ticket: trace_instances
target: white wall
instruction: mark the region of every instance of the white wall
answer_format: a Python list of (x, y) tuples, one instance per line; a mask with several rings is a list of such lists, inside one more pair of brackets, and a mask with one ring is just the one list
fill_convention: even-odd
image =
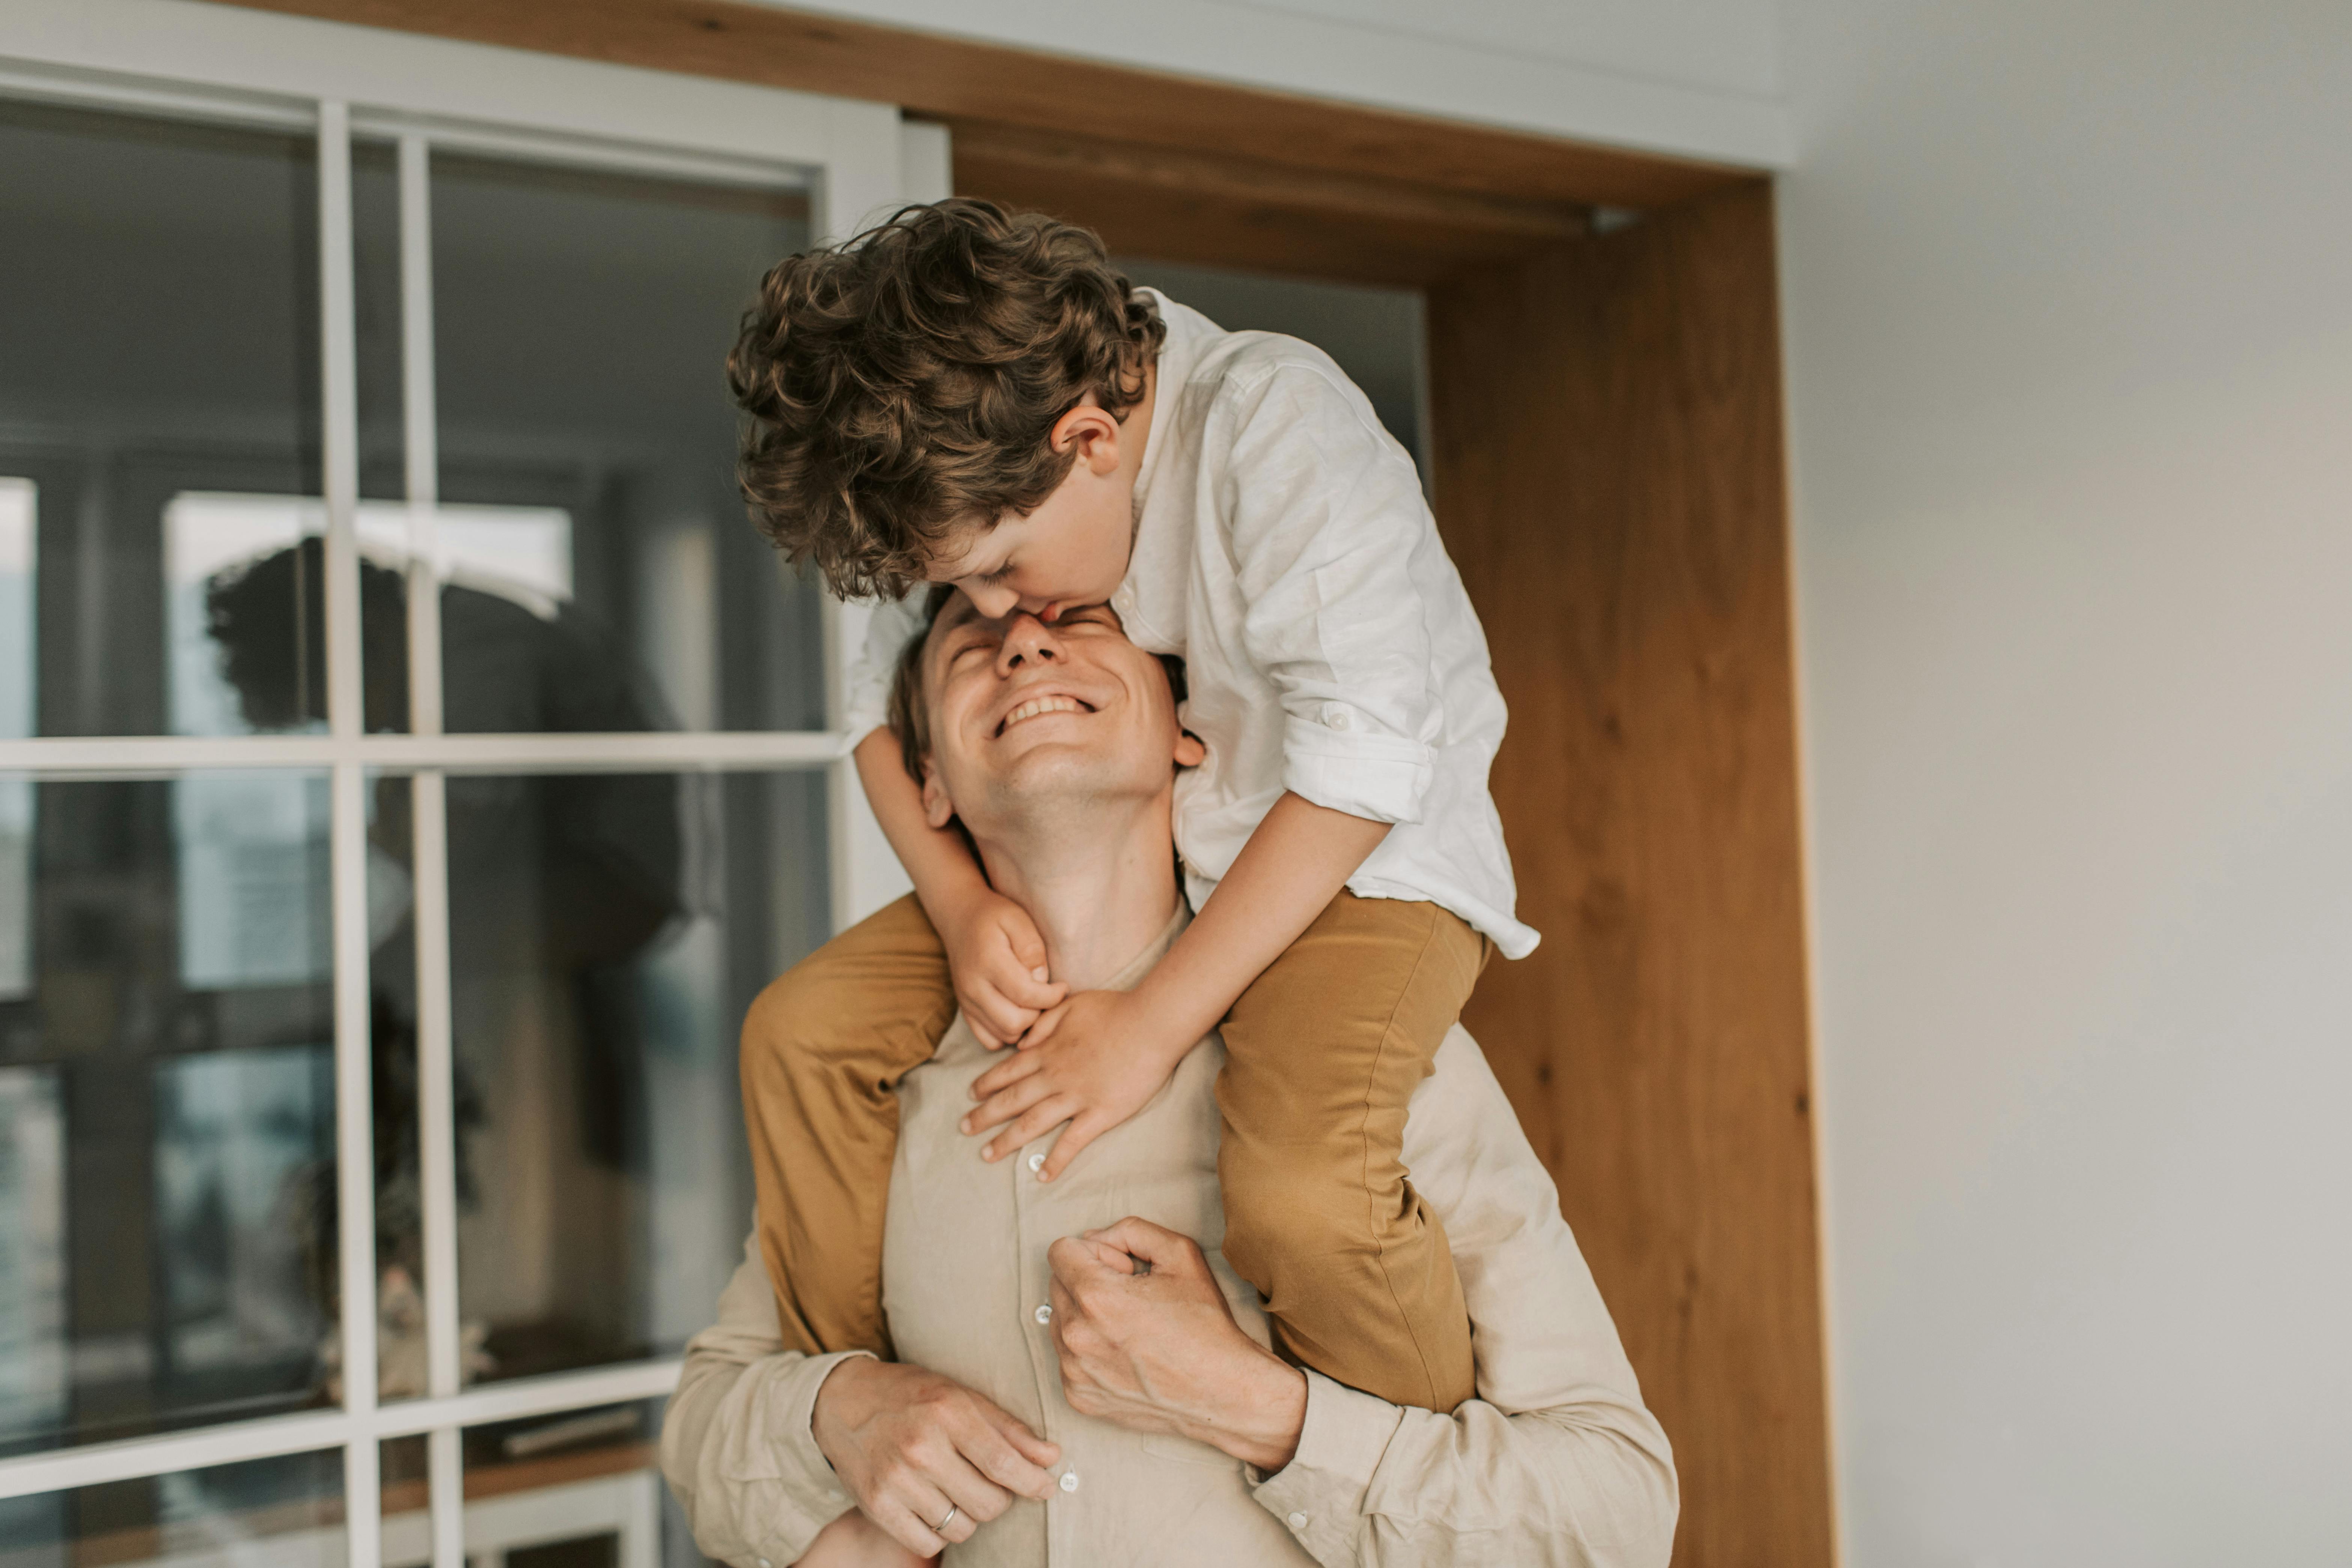
[(1421, 0), (1181, 0), (1085, 7), (1039, 0), (772, 0), (789, 6), (1111, 62), (1768, 168), (1784, 162), (1790, 138), (1780, 83), (1776, 0), (1452, 0), (1442, 7)]
[(2352, 1563), (2352, 10), (2340, 2), (1789, 0), (1788, 77), (1801, 142), (1782, 202), (1843, 1514), (1854, 1568)]

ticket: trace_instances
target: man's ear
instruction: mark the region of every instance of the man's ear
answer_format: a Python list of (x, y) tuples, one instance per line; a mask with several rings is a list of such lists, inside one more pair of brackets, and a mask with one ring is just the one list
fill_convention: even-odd
[(1112, 472), (1118, 467), (1120, 424), (1090, 398), (1069, 410), (1057, 421), (1049, 435), (1049, 444), (1055, 452), (1076, 447), (1077, 457), (1097, 476)]
[(956, 814), (934, 763), (927, 757), (923, 764), (924, 773), (920, 794), (928, 826), (936, 830), (945, 828)]
[(1197, 765), (1205, 759), (1206, 750), (1204, 743), (1190, 731), (1180, 729), (1174, 749), (1173, 759), (1177, 766), (1189, 768)]

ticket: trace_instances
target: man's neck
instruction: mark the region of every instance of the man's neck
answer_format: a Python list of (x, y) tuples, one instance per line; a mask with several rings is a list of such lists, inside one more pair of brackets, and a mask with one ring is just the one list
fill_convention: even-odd
[(1079, 805), (1057, 818), (1045, 811), (1011, 828), (999, 841), (980, 843), (981, 856), (994, 888), (1027, 910), (1045, 942), (1050, 978), (1076, 989), (1099, 989), (1122, 971), (1162, 932), (1174, 911), (1179, 899), (1166, 797), (1152, 803), (1116, 803), (1116, 815), (1103, 821)]

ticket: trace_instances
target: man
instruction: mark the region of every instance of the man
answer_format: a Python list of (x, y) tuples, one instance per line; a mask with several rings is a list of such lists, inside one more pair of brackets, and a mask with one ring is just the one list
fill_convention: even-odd
[[(757, 1241), (722, 1299), (720, 1323), (694, 1341), (664, 1429), (664, 1467), (705, 1552), (758, 1568), (910, 1563), (945, 1547), (953, 1564), (1653, 1564), (1666, 1561), (1677, 1503), (1672, 1461), (1541, 1169), (1475, 1047), (1455, 1028), (1412, 1102), (1402, 1141), (1416, 1185), (1449, 1235), (1473, 1324), (1478, 1397), (1444, 1415), (1394, 1405), (1287, 1364), (1269, 1352), (1265, 1306), (1222, 1260), (1214, 1087), (1223, 1048), (1211, 1033), (1141, 1112), (1093, 1144), (1055, 1182), (1040, 1179), (1060, 1107), (1049, 1097), (1022, 1111), (1017, 1159), (986, 1163), (965, 1130), (978, 1079), (999, 1064), (961, 1022), (895, 1089), (901, 1118), (886, 1218), (882, 1305), (898, 1360), (786, 1352)], [(1108, 607), (990, 620), (961, 595), (933, 597), (931, 626), (901, 668), (897, 723), (932, 825), (961, 821), (995, 888), (1024, 907), (1045, 938), (1051, 975), (1076, 989), (1132, 988), (1185, 926), (1169, 825), (1174, 771), (1200, 761), (1161, 663), (1128, 641)], [(744, 1033), (747, 1116), (759, 1138), (769, 1097), (805, 1092), (764, 1046), (801, 998), (786, 978), (756, 1004)], [(874, 920), (919, 921), (910, 900)]]

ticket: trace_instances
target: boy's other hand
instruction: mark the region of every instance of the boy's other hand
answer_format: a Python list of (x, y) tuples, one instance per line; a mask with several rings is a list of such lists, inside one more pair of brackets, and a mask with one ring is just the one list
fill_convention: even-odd
[(824, 1527), (800, 1558), (796, 1559), (792, 1568), (919, 1568), (936, 1562), (938, 1557), (919, 1555), (908, 1549), (870, 1520), (860, 1509), (852, 1505)]
[(1022, 907), (991, 889), (982, 887), (940, 928), (957, 1001), (974, 1035), (989, 1048), (1000, 1048), (1020, 1038), (1046, 1011), (1066, 1000), (1069, 987), (1047, 980), (1045, 946), (1031, 917)]
[(971, 1092), (982, 1102), (962, 1120), (962, 1131), (972, 1135), (1008, 1122), (1012, 1123), (982, 1150), (983, 1159), (999, 1161), (1066, 1120), (1070, 1123), (1056, 1140), (1039, 1174), (1047, 1181), (1059, 1174), (1087, 1144), (1135, 1114), (1165, 1082), (1193, 1041), (1165, 1040), (1165, 1016), (1139, 1004), (1137, 992), (1084, 991), (1045, 1012), (1023, 1040), (1019, 1051), (976, 1079)]

